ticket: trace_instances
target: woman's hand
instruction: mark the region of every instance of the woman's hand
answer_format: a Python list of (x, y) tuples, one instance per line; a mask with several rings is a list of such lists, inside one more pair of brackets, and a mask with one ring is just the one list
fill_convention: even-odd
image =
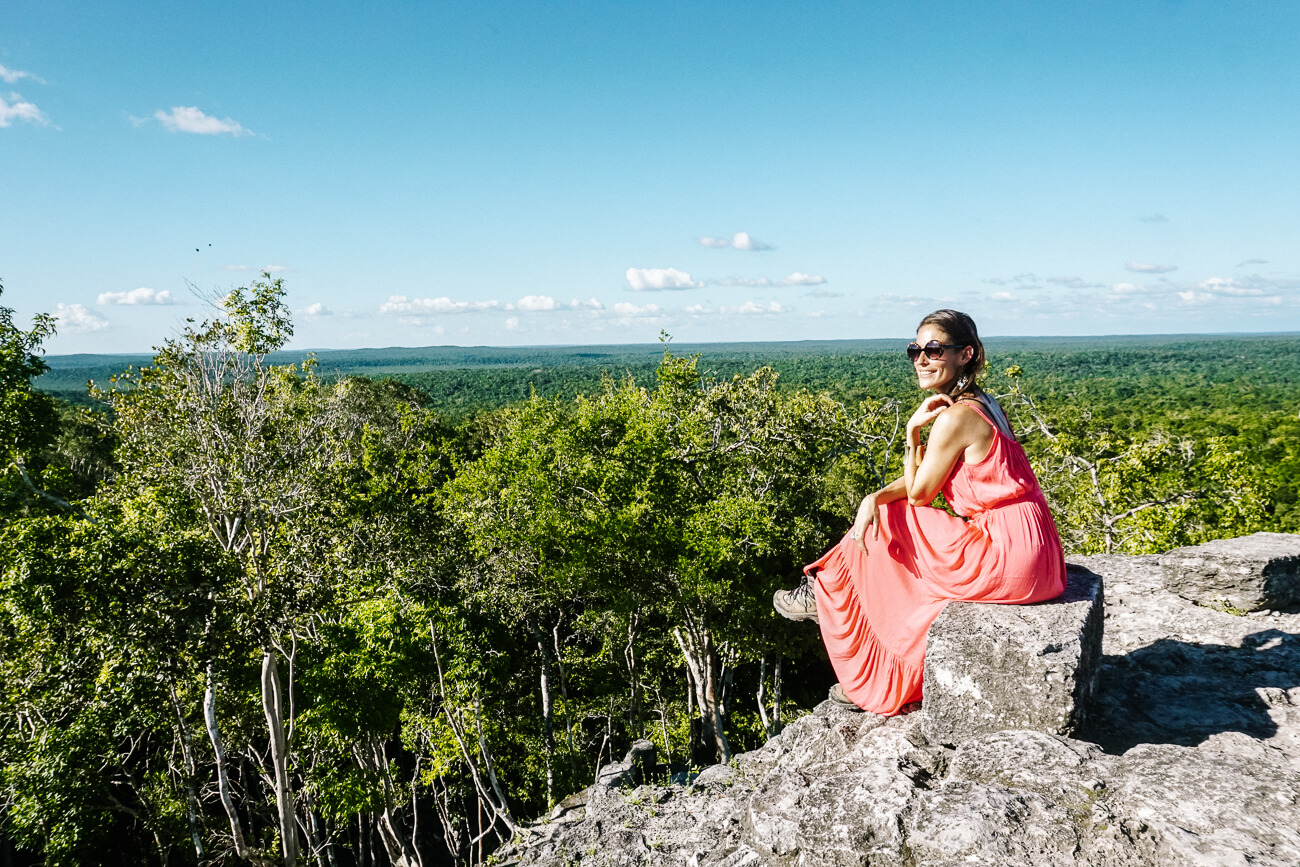
[(916, 434), (923, 428), (931, 423), (945, 410), (955, 402), (949, 395), (939, 393), (928, 396), (918, 407), (908, 421), (907, 428), (909, 434)]
[(875, 492), (867, 495), (862, 501), (858, 509), (854, 522), (850, 531), (850, 537), (857, 541), (862, 550), (866, 551), (865, 540), (866, 533), (870, 532), (874, 542), (878, 537), (879, 521), (878, 497)]

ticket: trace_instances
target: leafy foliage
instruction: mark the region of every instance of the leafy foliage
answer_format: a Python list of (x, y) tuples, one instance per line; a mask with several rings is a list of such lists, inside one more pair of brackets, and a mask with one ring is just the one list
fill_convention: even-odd
[[(650, 737), (679, 770), (755, 745), (822, 696), (832, 677), (814, 634), (774, 617), (769, 596), (843, 531), (861, 495), (897, 474), (900, 410), (918, 399), (908, 365), (876, 343), (726, 347), (686, 355), (628, 348), (357, 352), (335, 370), (281, 350), (293, 327), (280, 282), (266, 275), (220, 299), (210, 321), (191, 323), (152, 358), (93, 392), (90, 411), (64, 406), (32, 387), (48, 374), (39, 348), (53, 326), (45, 317), (24, 332), (0, 306), (0, 429), (6, 460), (0, 520), (0, 832), (53, 865), (88, 862), (112, 840), (148, 863), (347, 861), (349, 853), (409, 866), (437, 851), (457, 862), (480, 860), (530, 816), (586, 785), (637, 738)], [(1300, 531), (1296, 337), (1235, 339), (991, 341), (987, 385), (1013, 415), (1071, 551), (1150, 551), (1263, 528)], [(346, 376), (357, 369), (397, 378)]]

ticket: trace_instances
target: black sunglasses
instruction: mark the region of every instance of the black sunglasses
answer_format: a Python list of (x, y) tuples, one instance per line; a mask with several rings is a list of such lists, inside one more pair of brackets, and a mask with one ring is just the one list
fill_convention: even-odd
[(923, 347), (914, 342), (907, 345), (906, 352), (909, 360), (914, 362), (923, 351), (930, 360), (938, 360), (946, 349), (962, 348), (967, 344), (943, 344), (932, 340)]

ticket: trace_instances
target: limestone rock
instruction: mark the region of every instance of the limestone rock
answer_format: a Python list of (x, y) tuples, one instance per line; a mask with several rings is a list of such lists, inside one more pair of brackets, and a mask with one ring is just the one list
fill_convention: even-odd
[(1068, 735), (1079, 729), (1096, 686), (1101, 656), (1103, 621), (1102, 578), (1084, 567), (1069, 566), (1066, 591), (1060, 599), (1029, 606), (952, 602), (936, 620), (928, 633), (924, 680), (924, 732), (931, 741), (954, 745), (968, 738), (1005, 729), (1030, 729)]
[(1235, 539), (1217, 540), (1198, 545), (1176, 549), (1160, 557), (1165, 589), (1203, 605), (1220, 608), (1229, 607), (1244, 611), (1252, 611), (1272, 607), (1287, 607), (1300, 604), (1300, 535), (1262, 532)]
[(1107, 555), (1073, 559), (1104, 581), (1106, 622), (1099, 685), (1086, 721), (1073, 738), (1039, 731), (1007, 730), (962, 737), (953, 750), (927, 737), (919, 711), (888, 718), (843, 710), (826, 701), (758, 749), (707, 770), (690, 783), (662, 786), (626, 778), (617, 786), (594, 786), (496, 853), (501, 865), (687, 865), (691, 867), (810, 867), (852, 865), (1048, 867), (1164, 867), (1168, 865), (1237, 865), (1292, 867), (1300, 863), (1300, 612), (1235, 616), (1196, 605), (1164, 589), (1158, 558)]

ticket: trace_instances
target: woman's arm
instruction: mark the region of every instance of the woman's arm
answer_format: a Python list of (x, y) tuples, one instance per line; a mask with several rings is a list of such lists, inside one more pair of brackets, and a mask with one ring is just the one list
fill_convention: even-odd
[(850, 534), (865, 551), (865, 533), (870, 532), (873, 539), (878, 538), (878, 507), (883, 504), (896, 501), (907, 497), (903, 478), (901, 477), (889, 483), (877, 491), (869, 494), (863, 499), (858, 509)]
[[(904, 457), (904, 486), (908, 502), (916, 506), (929, 505), (950, 476), (958, 460), (962, 459), (970, 448), (986, 453), (991, 437), (991, 428), (978, 414), (971, 410), (954, 412), (947, 412), (953, 401), (945, 395), (934, 395), (923, 402), (908, 423), (907, 434), (908, 449)], [(920, 443), (921, 429), (933, 423), (926, 446)]]

